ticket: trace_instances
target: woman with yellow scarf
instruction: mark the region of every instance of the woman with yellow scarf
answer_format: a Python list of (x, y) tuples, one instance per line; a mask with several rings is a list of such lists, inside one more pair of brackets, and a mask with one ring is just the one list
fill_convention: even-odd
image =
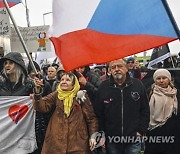
[(95, 145), (95, 140), (90, 138), (92, 134), (98, 131), (98, 123), (93, 108), (89, 99), (87, 95), (84, 91), (79, 91), (80, 87), (79, 83), (76, 77), (73, 73), (65, 73), (61, 78), (60, 82), (56, 91), (52, 93), (45, 97), (41, 97), (41, 91), (43, 90), (40, 85), (42, 85), (40, 80), (36, 78), (35, 83), (36, 86), (35, 91), (33, 102), (34, 109), (40, 112), (48, 112), (54, 108), (55, 109), (51, 118), (48, 125), (42, 151), (42, 154), (50, 154), (48, 153), (57, 154), (90, 154), (93, 149), (94, 149)]

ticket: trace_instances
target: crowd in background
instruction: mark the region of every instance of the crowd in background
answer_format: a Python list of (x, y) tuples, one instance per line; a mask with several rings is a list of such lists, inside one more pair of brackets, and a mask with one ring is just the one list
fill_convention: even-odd
[[(62, 66), (54, 63), (50, 64), (46, 64), (41, 67), (34, 61), (34, 64), (38, 74), (35, 74), (30, 64), (26, 66), (20, 54), (16, 52), (11, 52), (3, 56), (0, 60), (0, 96), (27, 96), (34, 93), (33, 100), (33, 104), (36, 111), (35, 129), (38, 148), (33, 154), (48, 153), (72, 153), (87, 154), (92, 152), (95, 154), (101, 153), (114, 154), (120, 154), (120, 150), (124, 154), (137, 154), (141, 151), (144, 151), (144, 144), (113, 144), (108, 140), (99, 147), (95, 149), (95, 143), (91, 135), (99, 131), (104, 131), (106, 136), (121, 136), (126, 135), (139, 137), (150, 136), (175, 136), (175, 144), (153, 144), (145, 143), (145, 154), (177, 154), (180, 150), (177, 145), (179, 145), (180, 129), (180, 113), (179, 83), (175, 81), (176, 77), (171, 74), (166, 68), (180, 67), (180, 58), (176, 56), (173, 57), (173, 64), (170, 57), (158, 64), (157, 71), (153, 72), (153, 75), (145, 80), (147, 73), (151, 71), (145, 66), (141, 66), (135, 57), (130, 57), (124, 59), (116, 60), (103, 65), (94, 67), (86, 66), (78, 68), (67, 74)], [(81, 113), (75, 113), (80, 108)], [(57, 120), (63, 126), (58, 126)], [(82, 94), (77, 93), (80, 91)]]

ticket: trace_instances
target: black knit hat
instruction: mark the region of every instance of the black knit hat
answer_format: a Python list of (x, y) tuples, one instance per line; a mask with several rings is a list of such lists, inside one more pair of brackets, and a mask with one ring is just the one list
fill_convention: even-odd
[(127, 62), (128, 64), (131, 60), (134, 64), (134, 58), (133, 57), (129, 57), (127, 60)]
[(27, 74), (27, 72), (23, 58), (21, 54), (17, 52), (11, 52), (7, 54), (2, 58), (0, 60), (0, 71), (2, 71), (4, 62), (7, 60), (10, 60), (19, 65), (22, 69), (26, 76)]

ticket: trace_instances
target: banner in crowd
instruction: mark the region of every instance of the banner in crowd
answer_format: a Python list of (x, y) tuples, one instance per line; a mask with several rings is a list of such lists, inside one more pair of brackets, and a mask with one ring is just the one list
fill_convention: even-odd
[[(27, 47), (29, 52), (39, 52), (43, 51), (44, 52), (51, 51), (51, 43), (49, 39), (46, 34), (49, 28), (49, 26), (35, 26), (31, 27), (19, 27), (19, 29)], [(10, 37), (11, 43), (11, 47), (12, 51), (23, 52), (24, 52), (24, 50), (19, 38), (15, 30), (15, 28), (12, 28), (11, 31), (11, 39)]]
[(25, 154), (33, 152), (37, 147), (36, 143), (35, 130), (35, 113), (33, 109), (32, 102), (32, 101), (29, 96), (1, 96), (0, 99), (0, 154)]
[(161, 62), (167, 58), (171, 56), (170, 51), (168, 45), (163, 45), (165, 46), (161, 46), (157, 48), (153, 49), (152, 53), (151, 58), (148, 64), (148, 68), (152, 68), (150, 67), (152, 66), (160, 62)]
[[(21, 0), (7, 0), (7, 2), (9, 6), (10, 7), (11, 7), (21, 2)], [(5, 7), (4, 4), (3, 0), (0, 0), (0, 8)]]
[(9, 35), (10, 35), (10, 29), (11, 31), (9, 16), (7, 10), (4, 8), (0, 8), (0, 36)]
[(75, 0), (53, 0), (53, 24), (50, 30), (51, 34), (51, 39), (55, 47), (56, 53), (60, 59), (66, 71), (72, 70), (76, 68), (94, 63), (99, 64), (107, 62), (116, 59), (121, 58), (147, 50), (153, 48), (166, 44), (177, 39), (178, 38), (164, 6), (162, 0), (101, 0)]

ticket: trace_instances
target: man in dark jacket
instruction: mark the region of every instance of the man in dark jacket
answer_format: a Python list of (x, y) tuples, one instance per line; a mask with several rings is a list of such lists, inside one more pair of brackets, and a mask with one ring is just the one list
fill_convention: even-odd
[(96, 93), (101, 82), (99, 79), (99, 78), (96, 73), (90, 70), (89, 66), (84, 66), (86, 67), (81, 67), (74, 70), (74, 73), (77, 77), (80, 84), (81, 90), (86, 90), (92, 104), (94, 107), (95, 97)]
[(126, 63), (123, 59), (120, 59), (110, 62), (110, 66), (111, 77), (107, 80), (103, 81), (99, 87), (96, 100), (95, 107), (96, 113), (99, 119), (100, 129), (105, 132), (106, 138), (106, 149), (108, 154), (139, 154), (141, 150), (141, 143), (135, 139), (140, 138), (146, 133), (148, 127), (149, 121), (149, 109), (148, 98), (144, 87), (141, 81), (137, 79), (129, 77), (128, 70)]
[(139, 62), (132, 57), (129, 57), (127, 60), (127, 66), (130, 77), (137, 78), (137, 79), (141, 79), (141, 74), (140, 69)]

